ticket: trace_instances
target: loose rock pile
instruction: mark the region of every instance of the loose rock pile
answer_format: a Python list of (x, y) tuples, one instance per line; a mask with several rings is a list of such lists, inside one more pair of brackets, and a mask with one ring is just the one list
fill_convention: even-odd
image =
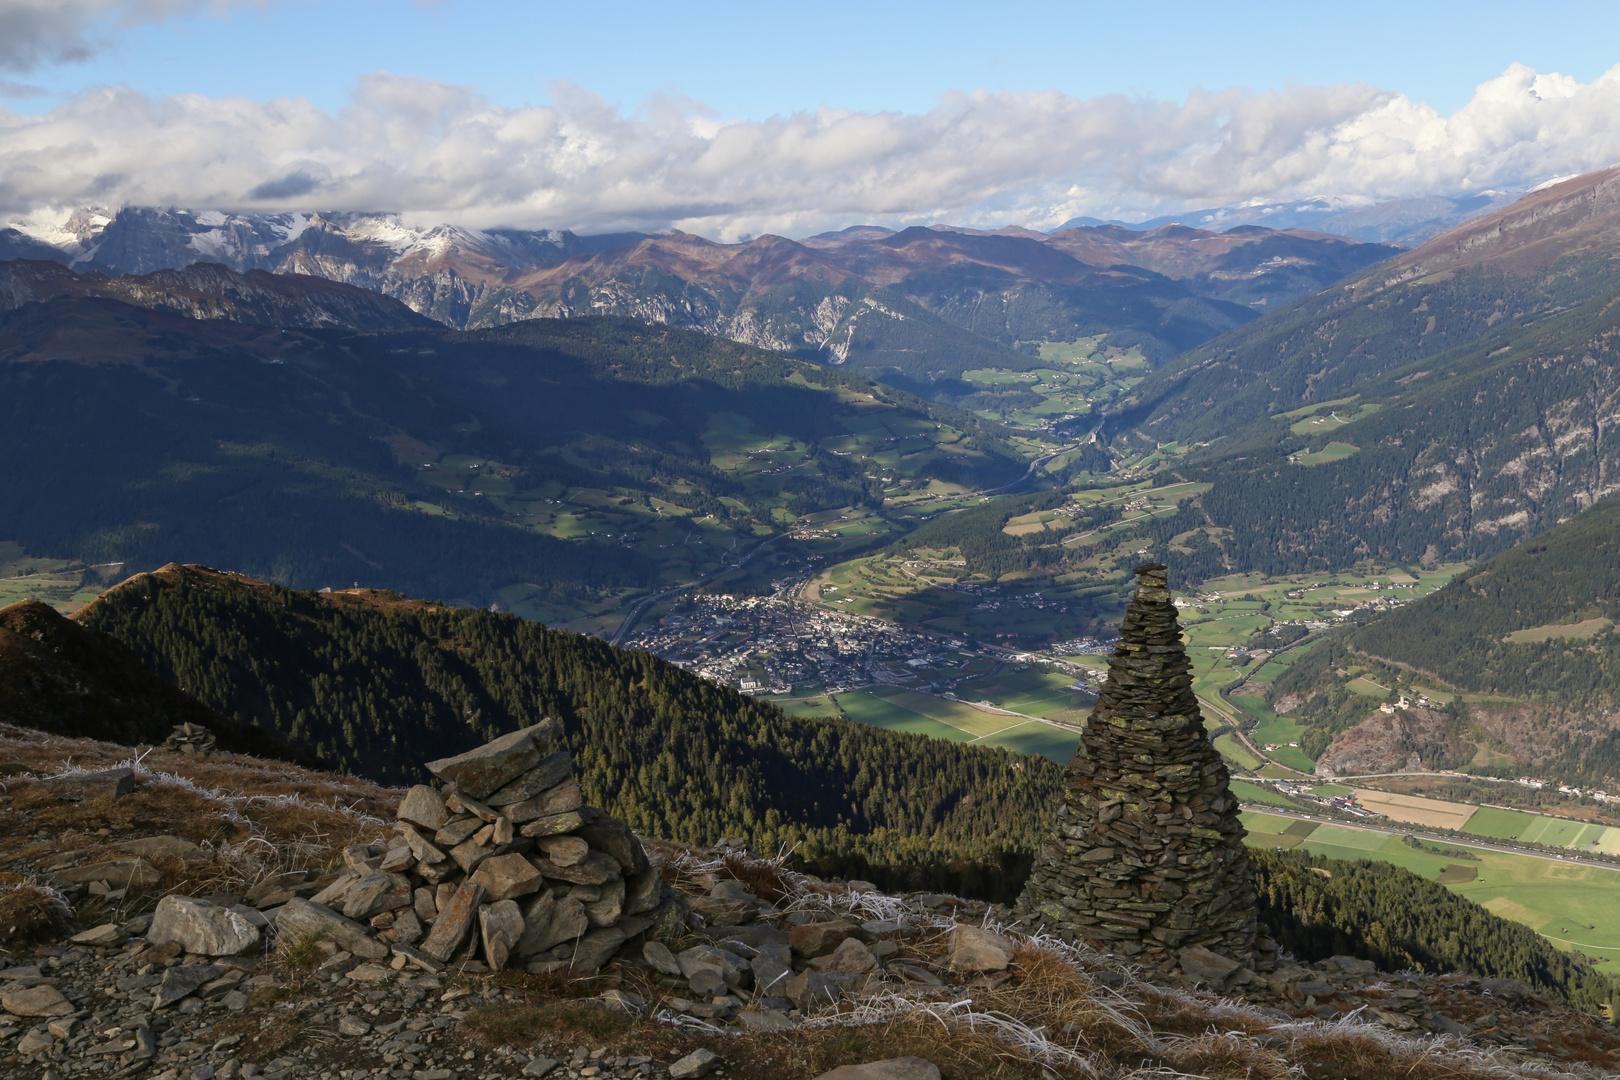
[(165, 748), (188, 754), (206, 755), (215, 749), (217, 740), (213, 733), (201, 726), (187, 722), (176, 726), (164, 742)]
[(428, 970), (499, 971), (515, 962), (538, 974), (564, 970), (576, 975), (594, 974), (626, 941), (654, 926), (663, 884), (638, 839), (625, 823), (584, 805), (568, 751), (553, 748), (561, 733), (555, 721), (547, 720), (460, 755), (428, 763), (427, 769), (444, 782), (442, 791), (422, 784), (410, 788), (398, 808), (397, 839), (383, 854), (356, 845), (343, 853), (350, 871), (310, 898), (292, 897), (277, 915), (278, 934), (334, 941), (357, 955), (380, 959), (390, 952)]
[(1190, 980), (1220, 986), (1271, 966), (1276, 948), (1259, 934), (1256, 898), (1236, 799), (1229, 793), (1229, 773), (1205, 732), (1163, 564), (1138, 566), (1139, 586), (1125, 617), (1105, 683), (1067, 771), (1067, 796), (1016, 908), (1028, 925), (1040, 925), (1070, 941), (1083, 941)]

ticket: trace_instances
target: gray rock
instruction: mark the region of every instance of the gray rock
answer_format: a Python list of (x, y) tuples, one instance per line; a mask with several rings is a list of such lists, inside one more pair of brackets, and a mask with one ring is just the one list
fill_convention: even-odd
[(583, 805), (582, 793), (575, 778), (569, 777), (551, 789), (521, 802), (506, 805), (503, 810), (512, 821), (520, 823), (540, 817), (549, 816), (579, 810)]
[(546, 1075), (558, 1065), (558, 1061), (541, 1056), (531, 1058), (521, 1071), (521, 1075), (529, 1077), (542, 1077)]
[(941, 1080), (941, 1073), (938, 1067), (922, 1058), (911, 1056), (863, 1064), (843, 1066), (818, 1076), (815, 1080)]
[(181, 946), (186, 952), (209, 956), (234, 956), (258, 947), (262, 940), (261, 930), (236, 911), (217, 906), (208, 901), (179, 895), (163, 897), (157, 904), (147, 936), (149, 943), (156, 945), (172, 942)]
[(659, 905), (662, 889), (662, 881), (657, 870), (649, 868), (646, 872), (630, 875), (626, 879), (626, 892), (623, 911), (625, 915), (635, 915), (651, 911)]
[(664, 974), (675, 976), (683, 976), (683, 970), (669, 948), (664, 943), (657, 941), (650, 941), (644, 944), (642, 951), (643, 958), (656, 970)]
[(669, 1076), (674, 1080), (686, 1080), (707, 1075), (717, 1067), (720, 1061), (719, 1055), (705, 1048), (700, 1048), (671, 1064), (668, 1069)]
[(539, 890), (545, 882), (541, 873), (527, 858), (516, 853), (490, 857), (482, 861), (469, 880), (482, 886), (491, 899), (506, 900), (531, 894)]
[(1005, 970), (1012, 961), (1013, 943), (1009, 938), (970, 924), (957, 924), (952, 930), (949, 941), (948, 963), (957, 970), (979, 972)]
[(538, 764), (542, 756), (542, 746), (547, 748), (561, 732), (554, 721), (548, 719), (538, 724), (501, 737), (489, 743), (459, 755), (430, 762), (425, 766), (429, 771), (475, 799), (481, 799), (497, 791)]
[(397, 817), (400, 821), (409, 823), (431, 833), (442, 827), (449, 818), (444, 798), (438, 791), (426, 785), (414, 785), (408, 790), (397, 811)]
[(625, 892), (625, 884), (622, 878), (616, 878), (600, 887), (601, 895), (597, 900), (584, 903), (585, 912), (591, 925), (595, 927), (604, 927), (616, 924), (619, 920), (623, 911)]
[(343, 900), (343, 913), (345, 917), (356, 920), (368, 919), (385, 911), (392, 911), (412, 905), (413, 893), (409, 880), (404, 875), (388, 873), (379, 869), (365, 874), (345, 893)]
[(69, 941), (74, 944), (102, 947), (120, 945), (126, 940), (126, 936), (122, 933), (119, 923), (108, 923), (72, 936)]
[(49, 1032), (29, 1031), (18, 1041), (17, 1048), (18, 1052), (25, 1056), (31, 1056), (50, 1049), (55, 1043), (55, 1039)]
[(133, 769), (126, 767), (72, 776), (61, 777), (43, 781), (44, 786), (60, 799), (66, 801), (84, 801), (102, 798), (119, 798), (132, 793), (137, 785)]
[(1193, 946), (1180, 950), (1179, 955), (1180, 968), (1186, 976), (1197, 982), (1220, 986), (1242, 965), (1238, 962), (1201, 946)]
[(744, 1028), (752, 1032), (769, 1033), (781, 1032), (795, 1029), (797, 1025), (783, 1012), (765, 1009), (743, 1011), (737, 1015), (737, 1021)]
[(572, 776), (573, 766), (570, 754), (566, 751), (557, 751), (543, 757), (534, 767), (489, 795), (486, 801), (491, 807), (501, 807), (529, 800), (555, 787)]
[(0, 1008), (14, 1015), (28, 1017), (54, 1016), (72, 1013), (74, 1008), (56, 987), (48, 984), (25, 987), (13, 987), (0, 991)]
[(472, 930), (484, 893), (480, 885), (465, 882), (457, 887), (447, 904), (442, 905), (431, 931), (420, 947), (422, 952), (442, 962), (448, 962)]
[(577, 976), (594, 974), (601, 969), (626, 940), (624, 932), (616, 927), (609, 927), (589, 931), (574, 944), (574, 950), (569, 969)]
[(200, 865), (212, 861), (213, 854), (201, 846), (173, 835), (160, 835), (121, 842), (116, 846), (124, 852), (144, 858), (170, 858), (178, 860), (188, 866)]
[(493, 973), (504, 969), (525, 930), (525, 921), (519, 906), (515, 900), (503, 898), (481, 907), (479, 911), (480, 936), (486, 962)]
[(784, 947), (765, 946), (751, 961), (752, 972), (757, 992), (763, 995), (779, 995), (784, 993), (788, 981), (793, 974), (788, 950)]
[(611, 855), (618, 863), (624, 873), (631, 874), (641, 873), (649, 868), (649, 863), (643, 847), (639, 839), (626, 823), (616, 818), (604, 816), (576, 830), (576, 834), (585, 840), (594, 849)]
[(218, 965), (208, 964), (172, 967), (165, 970), (153, 1000), (153, 1009), (161, 1009), (190, 995), (224, 973), (225, 969)]
[(138, 888), (143, 889), (156, 888), (163, 883), (163, 875), (143, 858), (135, 858), (97, 863), (82, 867), (59, 871), (54, 875), (72, 883), (83, 884), (102, 882), (112, 889)]
[(380, 959), (388, 955), (388, 948), (369, 934), (367, 928), (320, 904), (300, 898), (293, 898), (283, 907), (276, 923), (278, 937), (282, 940), (304, 938), (329, 941), (357, 956), (369, 959)]

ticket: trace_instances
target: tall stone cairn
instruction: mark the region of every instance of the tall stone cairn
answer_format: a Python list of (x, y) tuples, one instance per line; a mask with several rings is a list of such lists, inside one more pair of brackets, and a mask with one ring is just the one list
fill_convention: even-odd
[(1256, 896), (1236, 800), (1229, 792), (1229, 773), (1207, 735), (1191, 682), (1190, 668), (1163, 564), (1137, 566), (1138, 590), (1127, 611), (1102, 690), (1067, 769), (1067, 793), (1016, 909), (1025, 920), (1071, 941), (1082, 941), (1199, 982), (1223, 982), (1243, 968), (1265, 970), (1276, 947), (1260, 936)]

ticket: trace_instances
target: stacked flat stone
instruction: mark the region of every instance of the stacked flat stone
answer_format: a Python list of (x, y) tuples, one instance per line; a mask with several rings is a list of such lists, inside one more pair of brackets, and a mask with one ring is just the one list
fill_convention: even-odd
[(1067, 768), (1067, 794), (1017, 907), (1024, 919), (1072, 941), (1081, 941), (1202, 982), (1221, 982), (1241, 968), (1265, 969), (1274, 946), (1259, 938), (1256, 895), (1228, 770), (1209, 740), (1191, 683), (1190, 669), (1163, 564), (1151, 563), (1137, 567), (1138, 589), (1128, 609), (1102, 691)]
[(443, 789), (420, 784), (409, 789), (397, 810), (397, 838), (383, 855), (359, 845), (344, 851), (350, 871), (311, 900), (357, 922), (368, 922), (381, 946), (428, 967), (485, 965), (492, 972), (518, 963), (534, 974), (566, 969), (575, 974), (594, 974), (627, 940), (652, 926), (663, 883), (628, 825), (584, 805), (568, 751), (555, 748), (562, 731), (548, 719), (461, 755), (428, 763), (425, 767), (443, 782)]
[(187, 722), (175, 726), (163, 743), (166, 748), (188, 754), (206, 754), (214, 750), (217, 740), (213, 733), (204, 727)]

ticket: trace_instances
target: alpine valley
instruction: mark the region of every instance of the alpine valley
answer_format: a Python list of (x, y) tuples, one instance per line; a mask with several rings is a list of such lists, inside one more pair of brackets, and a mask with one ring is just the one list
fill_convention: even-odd
[[(944, 1076), (1496, 1076), (1599, 1075), (1614, 1062), (1620, 892), (1620, 165), (1511, 197), (1497, 192), (1356, 207), (1329, 200), (1205, 211), (1138, 225), (1078, 220), (1056, 230), (860, 226), (798, 238), (419, 227), (392, 213), (263, 214), (143, 207), (19, 219), (0, 233), (0, 740), (1, 950), (64, 938), (69, 900), (104, 923), (0, 971), (0, 1007), (37, 1000), (123, 1039), (114, 992), (176, 1002), (163, 1044), (131, 1018), (122, 1077), (173, 1059), (175, 1080), (300, 1076), (327, 1024), (337, 1077), (703, 1076), (728, 1054), (740, 1075), (801, 1077), (863, 1057), (951, 1054)], [(279, 942), (251, 983), (228, 948), (204, 965), (199, 926)], [(52, 1018), (11, 1061), (72, 1063), (74, 1025)]]

